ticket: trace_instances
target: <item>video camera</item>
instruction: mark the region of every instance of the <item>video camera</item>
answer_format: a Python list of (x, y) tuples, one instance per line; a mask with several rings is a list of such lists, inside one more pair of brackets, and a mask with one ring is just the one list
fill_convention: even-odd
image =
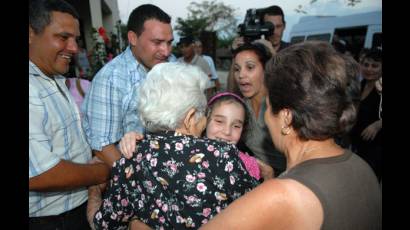
[(274, 25), (270, 22), (264, 22), (263, 18), (264, 14), (265, 8), (258, 9), (252, 8), (254, 9), (248, 9), (243, 23), (238, 25), (238, 33), (239, 35), (244, 37), (245, 41), (250, 42), (261, 38), (261, 35), (264, 35), (266, 39), (274, 33)]

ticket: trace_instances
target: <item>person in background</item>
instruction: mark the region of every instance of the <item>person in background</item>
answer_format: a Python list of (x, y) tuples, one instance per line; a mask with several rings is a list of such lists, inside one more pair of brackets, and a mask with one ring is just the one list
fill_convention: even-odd
[(194, 51), (195, 49), (195, 53), (203, 58), (207, 61), (209, 66), (211, 70), (212, 75), (210, 80), (214, 82), (212, 85), (216, 85), (212, 88), (207, 90), (211, 91), (206, 93), (210, 94), (214, 94), (218, 91), (219, 91), (221, 86), (219, 81), (215, 65), (213, 60), (210, 56), (203, 54), (203, 45), (201, 41), (200, 40), (196, 40), (194, 44), (195, 46)]
[(274, 170), (275, 176), (277, 176), (285, 170), (286, 166), (286, 160), (283, 154), (277, 151), (270, 137), (264, 118), (264, 113), (266, 110), (266, 105), (265, 100), (267, 95), (267, 91), (264, 83), (265, 75), (264, 77), (265, 71), (264, 70), (266, 62), (271, 58), (271, 54), (264, 45), (257, 43), (246, 44), (239, 47), (238, 49), (234, 50), (234, 67), (233, 72), (235, 81), (239, 88), (240, 93), (244, 96), (244, 100), (251, 113), (250, 120), (250, 127), (246, 135), (243, 139), (246, 146), (251, 150), (255, 157), (271, 166)]
[(380, 181), (382, 178), (382, 136), (383, 132), (382, 125), (381, 107), (382, 103), (382, 94), (377, 89), (376, 84), (382, 77), (382, 50), (375, 48), (364, 54), (361, 65), (363, 80), (361, 83), (361, 90), (362, 88), (361, 99), (357, 121), (350, 134), (352, 145), (352, 150), (356, 152), (361, 157), (372, 167)]
[(84, 43), (83, 40), (79, 40), (79, 50), (77, 54), (75, 56), (75, 62), (77, 69), (78, 73), (76, 75), (84, 79), (89, 79), (90, 67), (90, 63), (88, 58), (89, 56), (87, 51), (84, 47)]
[(278, 149), (284, 153), (287, 159), (287, 170), (277, 178), (266, 181), (259, 186), (235, 201), (199, 229), (321, 229), (325, 230), (338, 229), (356, 229), (371, 230), (382, 229), (382, 195), (376, 176), (366, 162), (353, 153), (336, 145), (333, 139), (335, 135), (348, 131), (354, 124), (360, 99), (360, 89), (357, 77), (359, 69), (357, 64), (354, 60), (336, 52), (328, 42), (309, 41), (295, 44), (281, 51), (267, 64), (265, 81), (268, 90), (267, 107), (264, 117), (272, 139)]
[[(238, 149), (233, 145), (227, 143), (200, 137), (206, 125), (206, 97), (204, 93), (208, 78), (198, 67), (185, 65), (180, 63), (162, 63), (155, 66), (148, 74), (147, 78), (141, 85), (139, 90), (138, 105), (139, 117), (147, 132), (144, 139), (139, 144), (131, 159), (123, 157), (114, 163), (110, 181), (99, 209), (94, 216), (94, 224), (97, 229), (117, 229), (127, 226), (129, 221), (135, 218), (155, 229), (175, 229), (196, 228), (205, 223), (219, 212), (231, 202), (258, 185), (257, 180), (250, 176), (241, 163)], [(96, 196), (101, 194), (98, 190)]]
[(178, 44), (180, 46), (182, 54), (182, 57), (178, 58), (178, 62), (197, 66), (209, 77), (209, 81), (207, 87), (207, 98), (209, 98), (212, 94), (212, 90), (215, 86), (215, 82), (211, 81), (212, 73), (211, 69), (207, 61), (201, 56), (195, 53), (195, 47), (194, 40), (192, 36), (187, 36), (181, 38)]
[(127, 132), (132, 131), (143, 133), (143, 128), (138, 119), (137, 102), (137, 88), (145, 79), (147, 72), (154, 66), (159, 63), (167, 62), (169, 56), (171, 51), (171, 45), (173, 38), (170, 16), (156, 6), (149, 4), (144, 4), (134, 9), (130, 15), (127, 24), (129, 45), (126, 50), (108, 63), (97, 73), (92, 82), (91, 87), (84, 100), (82, 107), (82, 111), (84, 115), (83, 124), (88, 140), (95, 155), (111, 166), (115, 160), (119, 159), (121, 155), (116, 146), (120, 139)]
[(105, 164), (96, 162), (92, 164), (88, 163), (92, 155), (81, 125), (79, 110), (73, 98), (65, 85), (65, 79), (63, 75), (68, 71), (70, 63), (78, 51), (76, 40), (80, 34), (79, 27), (79, 16), (73, 7), (63, 0), (31, 0), (29, 6), (29, 144), (29, 229), (61, 229), (65, 230), (84, 229), (89, 229), (86, 218), (87, 186), (102, 183), (108, 179), (110, 168)]
[[(265, 8), (263, 12), (263, 16), (262, 17), (264, 22), (271, 22), (274, 26), (274, 34), (267, 38), (261, 38), (262, 40), (266, 40), (270, 42), (274, 50), (275, 51), (271, 53), (276, 53), (285, 48), (291, 45), (289, 43), (282, 40), (284, 29), (285, 31), (286, 25), (285, 18), (283, 10), (279, 6), (275, 5), (272, 5), (272, 6)], [(245, 43), (245, 41), (243, 37), (239, 37), (235, 38), (232, 44), (232, 50), (234, 50)]]

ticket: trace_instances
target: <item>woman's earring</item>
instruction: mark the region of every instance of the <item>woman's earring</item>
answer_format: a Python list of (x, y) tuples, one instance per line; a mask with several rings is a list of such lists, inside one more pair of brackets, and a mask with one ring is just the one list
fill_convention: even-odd
[(281, 132), (281, 134), (286, 136), (286, 135), (290, 134), (290, 130), (291, 131), (289, 127), (282, 127)]

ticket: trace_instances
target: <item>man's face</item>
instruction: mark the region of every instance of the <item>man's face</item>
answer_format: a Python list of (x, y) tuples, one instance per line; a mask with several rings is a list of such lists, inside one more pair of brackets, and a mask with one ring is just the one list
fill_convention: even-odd
[(29, 26), (29, 58), (46, 76), (51, 76), (59, 74), (62, 75), (69, 71), (69, 64), (71, 60), (78, 51), (78, 46), (76, 40), (80, 36), (79, 25), (79, 21), (71, 15), (67, 13), (57, 12), (55, 11), (51, 13), (51, 21), (41, 33), (37, 34)]
[(264, 21), (266, 22), (268, 21), (274, 24), (275, 27), (274, 32), (274, 33), (269, 39), (274, 47), (279, 45), (283, 35), (283, 32), (285, 28), (285, 26), (283, 22), (282, 16), (278, 15), (273, 16), (271, 15), (265, 15), (264, 17)]
[(133, 34), (134, 39), (130, 39), (131, 44), (134, 46), (132, 49), (134, 55), (140, 63), (144, 65), (146, 68), (150, 69), (157, 64), (167, 61), (172, 49), (171, 44), (173, 40), (172, 28), (170, 24), (164, 23), (154, 19), (151, 19), (144, 22), (144, 29), (139, 37), (133, 32), (128, 32)]
[(181, 50), (183, 57), (187, 58), (188, 59), (194, 56), (195, 54), (194, 48), (194, 44), (192, 43), (190, 44), (182, 44), (181, 46)]

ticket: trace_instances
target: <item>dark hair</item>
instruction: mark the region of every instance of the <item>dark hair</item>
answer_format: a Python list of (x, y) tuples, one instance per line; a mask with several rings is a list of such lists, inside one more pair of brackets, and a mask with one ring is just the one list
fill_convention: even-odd
[(73, 16), (74, 18), (79, 19), (79, 16), (76, 10), (70, 4), (63, 0), (29, 0), (29, 25), (33, 30), (37, 34), (42, 33), (46, 26), (51, 23), (51, 13), (54, 11), (58, 12), (67, 13)]
[(371, 49), (364, 53), (363, 57), (363, 61), (365, 59), (372, 59), (374, 61), (378, 62), (382, 62), (382, 50), (379, 48), (371, 48)]
[(223, 93), (218, 93), (213, 96), (208, 100), (208, 105), (207, 112), (206, 114), (208, 119), (211, 115), (213, 110), (224, 102), (232, 103), (236, 103), (242, 105), (244, 112), (245, 115), (244, 120), (243, 127), (240, 139), (241, 141), (246, 135), (247, 130), (248, 132), (249, 126), (249, 119), (251, 115), (249, 110), (244, 101), (240, 96), (234, 93), (230, 92), (221, 92)]
[(268, 90), (269, 100), (272, 108), (270, 112), (276, 114), (283, 109), (289, 109), (293, 117), (291, 125), (302, 140), (323, 140), (341, 135), (348, 132), (354, 124), (357, 114), (357, 110), (360, 100), (360, 87), (358, 78), (359, 72), (359, 64), (352, 58), (339, 53), (327, 42), (313, 41), (307, 42), (299, 43), (281, 50), (275, 57), (268, 62), (265, 74), (265, 83)]
[(274, 5), (266, 8), (265, 7), (264, 14), (264, 15), (277, 16), (282, 16), (282, 20), (283, 24), (287, 24), (285, 22), (285, 17), (282, 9), (280, 9), (282, 8), (276, 5)]
[(262, 44), (256, 42), (254, 43), (245, 43), (245, 44), (238, 47), (237, 49), (233, 50), (233, 57), (234, 59), (237, 55), (238, 54), (244, 51), (253, 51), (258, 57), (258, 59), (262, 64), (265, 69), (265, 65), (267, 62), (272, 56), (271, 54), (266, 47)]
[(152, 19), (154, 19), (164, 23), (170, 24), (171, 22), (171, 17), (157, 6), (150, 4), (143, 4), (133, 10), (129, 17), (127, 25), (127, 30), (135, 32), (137, 36), (141, 35), (144, 29), (144, 25), (145, 21)]

